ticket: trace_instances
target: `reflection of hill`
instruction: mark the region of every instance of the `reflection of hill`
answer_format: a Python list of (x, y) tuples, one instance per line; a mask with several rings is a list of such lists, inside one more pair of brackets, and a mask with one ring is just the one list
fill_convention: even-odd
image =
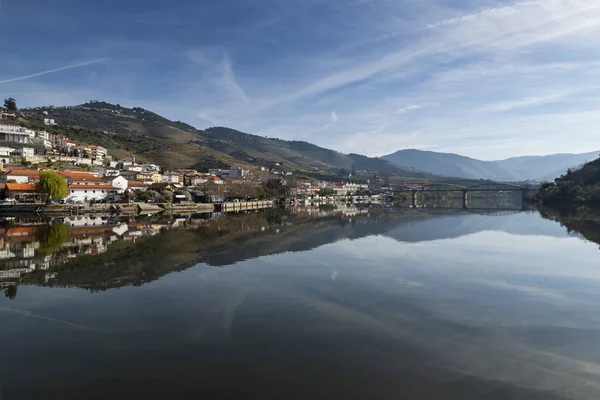
[(93, 290), (100, 290), (129, 285), (141, 285), (155, 280), (169, 273), (183, 270), (198, 263), (205, 263), (212, 266), (230, 265), (247, 259), (286, 252), (306, 251), (330, 243), (345, 239), (354, 239), (375, 235), (383, 235), (403, 242), (415, 242), (453, 238), (486, 230), (504, 231), (509, 233), (525, 235), (533, 234), (560, 237), (568, 234), (560, 226), (552, 222), (538, 218), (536, 214), (523, 214), (496, 216), (487, 216), (470, 214), (432, 215), (419, 212), (405, 211), (373, 210), (367, 215), (362, 215), (349, 219), (332, 216), (312, 216), (307, 213), (284, 215), (278, 209), (262, 213), (233, 215), (206, 221), (195, 229), (164, 231), (155, 236), (140, 238), (133, 246), (123, 241), (113, 244), (107, 252), (93, 257), (81, 257), (53, 270), (55, 277), (46, 283), (43, 274), (32, 274), (24, 278), (24, 282), (54, 286), (76, 286)]
[(527, 223), (523, 223), (525, 213), (519, 213), (504, 215), (482, 215), (467, 213), (460, 213), (452, 215), (438, 215), (436, 219), (419, 220), (389, 231), (385, 235), (400, 241), (409, 242), (416, 242), (454, 238), (472, 234), (483, 231), (501, 231), (513, 234), (524, 235), (542, 235), (554, 237), (561, 237), (565, 235), (564, 230), (558, 225), (549, 221), (537, 218), (528, 218)]
[(566, 227), (566, 231), (570, 234), (575, 234), (588, 240), (600, 244), (600, 213), (594, 210), (583, 208), (571, 209), (562, 209), (544, 208), (540, 210), (541, 215), (546, 219), (558, 222), (563, 230), (563, 232)]

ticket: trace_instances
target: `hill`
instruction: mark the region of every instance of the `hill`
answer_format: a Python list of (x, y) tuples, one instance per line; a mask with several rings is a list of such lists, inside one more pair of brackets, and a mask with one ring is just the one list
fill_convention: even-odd
[(301, 141), (289, 141), (265, 137), (241, 132), (233, 129), (222, 127), (213, 127), (199, 132), (198, 143), (232, 156), (238, 159), (262, 165), (270, 165), (274, 163), (279, 163), (290, 169), (310, 170), (315, 169), (344, 169), (348, 171), (371, 171), (383, 173), (393, 173), (409, 177), (431, 177), (431, 175), (411, 168), (397, 166), (385, 160), (354, 154), (345, 154), (332, 150), (320, 147), (310, 143)]
[(555, 183), (544, 184), (540, 189), (538, 195), (538, 200), (547, 204), (562, 204), (569, 205), (592, 204), (600, 204), (600, 159), (596, 159), (575, 170), (570, 170), (564, 175), (556, 179)]
[(187, 167), (206, 159), (210, 162), (217, 161), (228, 164), (237, 164), (273, 167), (280, 163), (281, 169), (306, 171), (338, 172), (343, 169), (349, 172), (353, 170), (395, 174), (408, 177), (429, 178), (433, 175), (409, 168), (395, 165), (385, 160), (354, 154), (344, 154), (306, 142), (280, 140), (247, 133), (224, 127), (216, 127), (201, 131), (181, 121), (171, 121), (151, 111), (139, 107), (129, 108), (104, 102), (92, 101), (78, 106), (56, 107), (41, 107), (22, 110), (28, 118), (41, 122), (45, 116), (55, 119), (59, 126), (54, 131), (64, 130), (66, 135), (85, 143), (102, 145), (118, 155), (134, 152), (139, 157), (170, 167)]
[(534, 156), (518, 157), (495, 161), (484, 161), (455, 154), (416, 150), (402, 150), (381, 158), (400, 166), (406, 166), (434, 174), (473, 179), (489, 179), (503, 181), (517, 181), (534, 180), (541, 181), (552, 180), (569, 168), (577, 167), (597, 157), (599, 152), (579, 154), (557, 154), (545, 156)]

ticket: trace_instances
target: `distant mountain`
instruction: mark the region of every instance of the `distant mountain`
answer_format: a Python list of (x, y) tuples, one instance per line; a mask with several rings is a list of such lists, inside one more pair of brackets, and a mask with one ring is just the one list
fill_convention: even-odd
[(224, 127), (214, 127), (198, 132), (198, 143), (202, 145), (216, 150), (242, 160), (265, 165), (269, 165), (273, 163), (279, 163), (290, 169), (344, 169), (349, 172), (353, 170), (359, 171), (364, 170), (385, 173), (394, 173), (409, 177), (431, 177), (431, 175), (408, 167), (398, 166), (385, 160), (377, 158), (371, 158), (356, 154), (345, 154), (302, 141), (289, 141), (250, 134)]
[(272, 167), (279, 163), (282, 169), (309, 171), (322, 170), (326, 172), (337, 172), (343, 168), (349, 173), (353, 170), (395, 174), (408, 177), (429, 178), (433, 175), (412, 168), (400, 166), (379, 158), (371, 158), (356, 154), (344, 154), (306, 142), (281, 140), (242, 132), (230, 128), (218, 127), (201, 130), (180, 121), (171, 121), (151, 111), (138, 107), (130, 108), (99, 101), (93, 101), (78, 106), (58, 107), (39, 107), (21, 110), (26, 116), (39, 121), (46, 116), (55, 119), (60, 126), (48, 129), (59, 132), (64, 131), (66, 135), (84, 143), (103, 145), (119, 156), (134, 152), (140, 157), (168, 167), (186, 167), (202, 162), (219, 167), (223, 165), (238, 163)]
[(399, 151), (381, 158), (400, 166), (408, 167), (434, 174), (472, 179), (489, 179), (503, 181), (515, 181), (534, 180), (541, 181), (552, 180), (564, 173), (569, 168), (575, 168), (598, 157), (599, 151), (581, 154), (557, 154), (545, 156), (530, 156), (510, 158), (505, 160), (493, 161), (483, 161), (455, 154), (416, 150), (400, 150)]

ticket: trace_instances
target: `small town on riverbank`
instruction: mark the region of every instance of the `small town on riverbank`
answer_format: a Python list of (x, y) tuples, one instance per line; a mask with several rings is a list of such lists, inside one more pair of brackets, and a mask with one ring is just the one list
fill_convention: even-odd
[[(169, 169), (157, 164), (138, 161), (135, 155), (126, 158), (116, 159), (102, 146), (78, 143), (62, 135), (24, 127), (17, 119), (17, 114), (0, 113), (0, 201), (5, 204), (16, 205), (35, 204), (52, 205), (59, 204), (72, 205), (78, 208), (101, 204), (145, 203), (156, 204), (220, 204), (228, 202), (271, 200), (290, 202), (290, 199), (331, 200), (337, 198), (370, 193), (368, 182), (344, 181), (332, 182), (299, 178), (292, 173), (259, 167), (253, 170), (238, 166), (227, 169), (209, 167), (206, 172), (193, 169)], [(63, 186), (63, 189), (49, 188), (44, 181), (50, 175), (55, 176), (53, 185)], [(44, 125), (56, 126), (56, 120), (44, 117)]]

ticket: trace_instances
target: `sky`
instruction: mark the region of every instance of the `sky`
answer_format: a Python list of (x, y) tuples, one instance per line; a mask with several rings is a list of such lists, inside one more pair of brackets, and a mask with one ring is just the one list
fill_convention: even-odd
[(533, 0), (529, 1), (469, 0), (181, 0), (169, 2), (153, 0), (106, 0), (99, 2), (72, 0), (0, 0), (0, 24), (4, 31), (0, 47), (0, 97), (16, 97), (19, 107), (50, 105), (74, 105), (97, 100), (147, 108), (173, 120), (181, 120), (201, 129), (213, 126), (225, 126), (264, 136), (307, 141), (343, 152), (379, 156), (409, 148), (456, 153), (487, 160), (516, 156), (600, 150), (600, 136), (595, 131), (600, 123), (600, 2), (596, 0)]

